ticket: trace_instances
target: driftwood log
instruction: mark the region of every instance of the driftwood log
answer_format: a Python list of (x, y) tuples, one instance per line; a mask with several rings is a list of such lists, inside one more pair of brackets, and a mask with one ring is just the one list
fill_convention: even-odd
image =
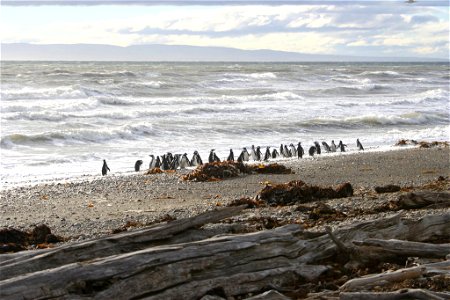
[[(299, 224), (293, 224), (255, 233), (208, 237), (196, 234), (191, 237), (188, 231), (207, 222), (215, 222), (239, 212), (243, 207), (232, 207), (206, 213), (197, 217), (175, 221), (145, 229), (123, 233), (96, 240), (66, 245), (55, 249), (25, 252), (7, 256), (1, 263), (0, 299), (54, 298), (145, 299), (200, 299), (208, 295), (224, 298), (272, 289), (281, 291), (301, 282), (313, 281), (330, 268), (322, 264), (324, 260), (334, 257), (339, 249), (326, 233), (309, 239)], [(333, 233), (334, 237), (348, 247), (353, 247), (353, 240), (364, 241), (370, 239), (403, 239), (416, 242), (422, 242), (435, 238), (449, 237), (450, 233), (450, 214), (430, 215), (418, 220), (403, 219), (400, 213), (390, 218), (370, 221), (337, 229)], [(175, 239), (183, 233), (183, 239)]]

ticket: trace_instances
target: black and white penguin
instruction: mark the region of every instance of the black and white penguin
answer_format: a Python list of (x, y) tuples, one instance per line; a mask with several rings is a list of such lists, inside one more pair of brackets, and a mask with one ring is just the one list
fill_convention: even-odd
[(257, 145), (256, 149), (256, 153), (255, 151), (256, 155), (257, 161), (261, 161), (262, 157), (262, 153), (259, 145), (258, 147)]
[(232, 149), (230, 149), (230, 151), (229, 155), (227, 159), (227, 161), (234, 161), (234, 154)]
[(292, 154), (289, 150), (287, 146), (288, 145), (284, 145), (284, 154), (285, 154), (284, 156), (288, 158), (288, 157), (292, 157)]
[(140, 171), (140, 168), (143, 163), (143, 160), (137, 160), (135, 163), (134, 167), (136, 172)]
[(242, 159), (243, 157), (243, 161), (249, 161), (250, 157), (248, 150), (244, 147), (242, 152), (241, 154), (243, 155)]
[(322, 144), (326, 152), (331, 152), (331, 149), (329, 145), (324, 141), (323, 140)]
[(149, 165), (149, 169), (151, 169), (155, 168), (156, 163), (156, 159), (155, 159), (154, 155), (149, 155), (151, 158)]
[(170, 170), (176, 170), (179, 166), (181, 158), (181, 154), (175, 154), (173, 157), (173, 159), (170, 164)]
[(313, 143), (315, 144), (316, 152), (319, 156), (321, 153), (321, 149), (320, 144), (316, 141)]
[(162, 154), (161, 163), (161, 167), (159, 167), (163, 170), (168, 170), (170, 169), (170, 165), (168, 161), (167, 155), (165, 153), (163, 156)]
[(333, 141), (332, 139), (330, 148), (331, 152), (336, 152), (337, 148), (337, 147), (334, 142), (334, 139)]
[(184, 153), (180, 159), (179, 165), (180, 169), (185, 169), (187, 167), (191, 167), (190, 162), (187, 156), (187, 153)]
[(343, 144), (342, 141), (339, 141), (338, 147), (339, 147), (341, 152), (345, 152), (345, 147), (347, 147), (347, 145)]
[(214, 162), (214, 149), (212, 149), (211, 148), (210, 153), (208, 157), (208, 162), (210, 163)]
[(193, 156), (191, 162), (191, 166), (198, 166), (203, 164), (203, 163), (199, 154), (198, 151), (194, 151)]
[(285, 157), (284, 150), (284, 146), (282, 143), (280, 146), (280, 152), (279, 152), (281, 156)]
[(108, 174), (107, 173), (109, 170), (110, 172), (110, 170), (106, 162), (106, 160), (103, 160), (102, 173), (103, 176)]
[(220, 162), (220, 160), (216, 154), (214, 149), (213, 148), (210, 152), (209, 159), (208, 158), (209, 163), (216, 162)]
[(270, 147), (268, 147), (270, 146), (266, 147), (266, 149), (264, 157), (264, 161), (268, 161), (271, 157)]
[(294, 145), (291, 143), (290, 146), (290, 152), (292, 157), (296, 157), (297, 155), (297, 151)]
[(316, 151), (316, 147), (315, 146), (311, 146), (309, 149), (309, 154), (310, 156), (314, 156), (314, 155)]
[(279, 157), (280, 154), (278, 153), (277, 149), (273, 149), (272, 154), (272, 158), (275, 159), (278, 157)]
[(358, 138), (357, 140), (357, 145), (358, 149), (364, 151), (364, 149), (360, 141), (359, 140)]
[(157, 156), (154, 168), (161, 168), (161, 160), (160, 156)]
[(304, 150), (302, 146), (301, 147), (301, 142), (299, 142), (297, 148), (297, 156), (298, 158), (302, 158), (304, 154)]

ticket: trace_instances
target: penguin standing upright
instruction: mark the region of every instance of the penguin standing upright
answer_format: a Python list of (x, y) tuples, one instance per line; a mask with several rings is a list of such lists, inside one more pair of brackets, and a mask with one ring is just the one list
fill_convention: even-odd
[(309, 149), (309, 154), (310, 156), (314, 156), (314, 155), (316, 151), (316, 147), (315, 146), (311, 146)]
[(135, 162), (135, 166), (134, 167), (136, 172), (140, 171), (140, 168), (143, 163), (143, 160), (138, 160)]
[(271, 157), (270, 147), (268, 147), (270, 146), (266, 147), (266, 149), (264, 157), (264, 161), (268, 161)]
[(296, 157), (298, 155), (297, 152), (297, 151), (294, 145), (291, 143), (289, 147), (290, 148), (290, 152), (292, 157)]
[(273, 149), (272, 154), (272, 158), (276, 159), (279, 155), (279, 154), (277, 150), (278, 149)]
[(313, 143), (315, 144), (316, 152), (319, 156), (321, 153), (321, 149), (320, 144), (316, 141)]
[(364, 151), (364, 149), (360, 141), (359, 140), (358, 138), (357, 140), (357, 145), (358, 149)]
[(304, 150), (302, 146), (301, 147), (301, 142), (299, 142), (298, 145), (297, 150), (297, 154), (298, 158), (302, 158), (304, 154)]
[(331, 144), (330, 148), (331, 152), (336, 152), (337, 148), (337, 145), (336, 147), (335, 143), (333, 139), (331, 142)]
[(110, 172), (110, 170), (106, 162), (106, 160), (103, 160), (102, 173), (103, 176), (108, 174), (107, 173), (109, 170)]
[(149, 164), (149, 169), (151, 169), (155, 168), (156, 162), (154, 155), (153, 154), (148, 156), (152, 157), (151, 158), (151, 160)]
[(234, 159), (234, 154), (232, 149), (230, 149), (230, 153), (227, 159), (227, 161), (232, 161), (233, 163)]
[(338, 146), (339, 147), (341, 152), (345, 152), (345, 147), (347, 147), (347, 145), (343, 144), (341, 140), (340, 139)]
[(191, 166), (190, 163), (190, 162), (187, 156), (187, 153), (184, 153), (180, 159), (180, 161), (179, 165), (180, 169), (183, 169), (187, 167)]
[(257, 146), (256, 150), (255, 154), (256, 152), (256, 157), (258, 161), (261, 161), (262, 155), (262, 153), (259, 146)]

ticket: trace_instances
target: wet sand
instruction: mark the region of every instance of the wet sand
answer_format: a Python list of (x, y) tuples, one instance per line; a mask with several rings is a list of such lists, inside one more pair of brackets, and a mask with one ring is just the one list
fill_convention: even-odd
[[(50, 227), (53, 233), (74, 240), (110, 234), (113, 229), (123, 226), (129, 221), (145, 225), (162, 219), (168, 215), (174, 218), (182, 218), (192, 216), (209, 209), (226, 204), (242, 197), (255, 197), (264, 186), (264, 182), (283, 183), (293, 180), (301, 180), (309, 184), (325, 186), (334, 185), (349, 181), (357, 192), (354, 197), (332, 200), (326, 202), (340, 208), (372, 205), (373, 198), (358, 195), (358, 190), (363, 191), (373, 190), (375, 186), (394, 184), (404, 187), (411, 186), (420, 186), (441, 176), (449, 178), (450, 172), (450, 150), (447, 146), (427, 149), (412, 148), (383, 152), (362, 152), (350, 154), (322, 155), (313, 158), (284, 160), (280, 162), (292, 169), (296, 174), (280, 175), (247, 175), (232, 179), (215, 182), (185, 182), (180, 179), (180, 174), (187, 174), (187, 170), (164, 174), (148, 175), (138, 174), (123, 176), (110, 175), (80, 182), (51, 183), (10, 189), (1, 191), (0, 227), (12, 227), (27, 230), (30, 226), (44, 223)], [(246, 209), (247, 217), (264, 214), (278, 213), (277, 218), (302, 218), (301, 214), (294, 213), (288, 208)], [(389, 201), (387, 197), (381, 197), (376, 201)], [(418, 214), (434, 213), (425, 210)]]

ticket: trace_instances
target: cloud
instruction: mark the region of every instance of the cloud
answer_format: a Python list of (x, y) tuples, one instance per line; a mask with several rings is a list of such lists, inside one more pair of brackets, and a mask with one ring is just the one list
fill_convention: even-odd
[[(343, 2), (347, 5), (337, 5), (343, 1), (329, 1), (334, 5), (324, 5), (322, 0), (319, 5), (310, 5), (310, 1), (301, 1), (302, 5), (188, 6), (190, 7), (160, 6), (136, 7), (124, 14), (125, 7), (113, 6), (106, 8), (102, 7), (79, 7), (76, 14), (69, 18), (49, 19), (31, 26), (18, 23), (14, 26), (2, 23), (2, 42), (34, 41), (38, 43), (100, 43), (124, 46), (149, 43), (231, 47), (251, 50), (258, 49), (267, 49), (320, 54), (341, 54), (366, 55), (368, 50), (376, 54), (385, 52), (396, 53), (403, 55), (437, 55), (447, 58), (449, 34), (448, 8), (417, 6), (398, 1), (389, 5), (374, 5), (374, 1)], [(92, 17), (80, 19), (81, 12), (90, 10)], [(105, 16), (106, 11), (116, 13)], [(263, 3), (255, 0), (252, 4)], [(76, 8), (66, 8), (67, 12)], [(53, 7), (56, 13), (59, 7)], [(48, 8), (42, 7), (41, 11)]]

